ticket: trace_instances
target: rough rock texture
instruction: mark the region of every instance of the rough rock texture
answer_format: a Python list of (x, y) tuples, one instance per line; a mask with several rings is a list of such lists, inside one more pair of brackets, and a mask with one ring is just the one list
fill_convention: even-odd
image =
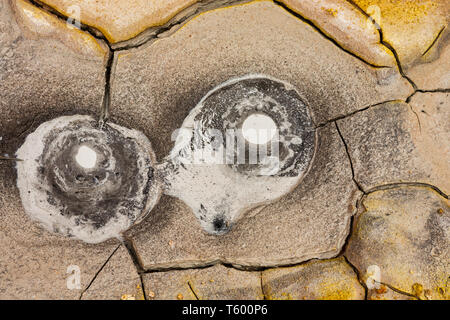
[(107, 56), (107, 51), (103, 44), (88, 34), (75, 29), (71, 29), (62, 21), (21, 0), (17, 0), (12, 7), (6, 2), (2, 2), (0, 13), (0, 108), (1, 113), (0, 122), (0, 147), (3, 152), (13, 154), (26, 135), (44, 121), (66, 113), (99, 114), (104, 92), (104, 62)]
[(201, 269), (185, 270), (176, 270), (172, 271), (151, 273), (143, 275), (143, 280), (147, 298), (151, 300), (210, 300), (258, 300), (263, 299), (261, 284), (260, 272), (241, 271), (221, 265), (214, 265), (216, 266)]
[(133, 240), (137, 252), (145, 269), (154, 269), (164, 267), (188, 267), (220, 261), (246, 266), (272, 266), (296, 263), (313, 258), (329, 258), (339, 253), (348, 231), (349, 222), (359, 193), (351, 178), (351, 169), (344, 147), (333, 123), (318, 130), (318, 149), (311, 168), (300, 185), (293, 191), (276, 202), (248, 213), (240, 221), (230, 232), (220, 237), (209, 235), (202, 230), (191, 210), (179, 200), (164, 195), (149, 217), (139, 225), (124, 234)]
[(433, 46), (418, 60), (414, 66), (407, 70), (407, 74), (415, 83), (419, 89), (426, 90), (446, 89), (450, 89), (450, 33), (447, 27), (440, 35)]
[(156, 40), (138, 49), (118, 53), (112, 86), (112, 120), (118, 123), (123, 119), (131, 119), (137, 129), (145, 133), (152, 142), (159, 160), (168, 154), (173, 145), (170, 141), (173, 131), (181, 126), (182, 120), (209, 90), (231, 78), (248, 74), (261, 73), (291, 83), (304, 97), (311, 109), (316, 124), (373, 104), (392, 99), (405, 99), (412, 91), (411, 85), (392, 68), (373, 68), (342, 50), (307, 24), (271, 2), (260, 1), (207, 12), (193, 19), (170, 36)]
[(367, 279), (369, 266), (378, 266), (380, 273), (380, 282), (387, 284), (397, 289), (421, 298), (436, 299), (449, 299), (448, 282), (450, 271), (450, 258), (448, 249), (450, 241), (450, 202), (429, 188), (409, 186), (374, 192), (370, 194), (363, 200), (364, 210), (355, 221), (354, 228), (345, 253), (350, 262), (359, 270), (363, 281)]
[(424, 54), (441, 30), (448, 25), (449, 9), (448, 0), (429, 0), (407, 1), (377, 0), (353, 0), (357, 5), (374, 19), (381, 28), (384, 40), (393, 46), (399, 57), (400, 61), (403, 66), (409, 65)]
[(378, 289), (374, 288), (375, 289), (369, 289), (368, 291), (367, 300), (417, 300), (417, 298), (404, 294), (402, 294), (391, 289), (385, 285), (379, 284), (379, 285)]
[(410, 105), (400, 102), (388, 103), (373, 107), (338, 122), (339, 127), (348, 146), (350, 156), (352, 160), (356, 179), (362, 186), (366, 190), (382, 185), (401, 182), (418, 182), (434, 185), (447, 194), (450, 192), (450, 174), (448, 168), (450, 154), (448, 145), (449, 137), (449, 93), (417, 93), (412, 99)]
[(322, 30), (325, 34), (338, 42), (341, 46), (370, 63), (379, 66), (395, 66), (396, 62), (394, 56), (387, 47), (380, 43), (380, 35), (374, 24), (370, 21), (368, 17), (348, 1), (330, 0), (279, 0), (289, 8), (311, 22)]
[(102, 32), (111, 43), (127, 40), (139, 34), (147, 28), (154, 26), (162, 25), (184, 8), (197, 2), (197, 0), (134, 0), (130, 1), (114, 0), (102, 0), (98, 1), (84, 0), (71, 1), (69, 0), (40, 0), (44, 3), (52, 7), (66, 16), (74, 18), (87, 25), (94, 27)]
[(140, 300), (144, 299), (140, 277), (126, 248), (122, 244), (108, 261), (104, 267), (99, 273), (89, 288), (82, 294), (82, 299), (89, 300), (116, 300), (120, 299), (125, 300)]
[(315, 300), (363, 300), (365, 296), (365, 290), (359, 282), (355, 273), (343, 258), (337, 258), (330, 260), (314, 260), (298, 266), (285, 268), (270, 269), (262, 272), (262, 281), (263, 291), (267, 299), (274, 299)]

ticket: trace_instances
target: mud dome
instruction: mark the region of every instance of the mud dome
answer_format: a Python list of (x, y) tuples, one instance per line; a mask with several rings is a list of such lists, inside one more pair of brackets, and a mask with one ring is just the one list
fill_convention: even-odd
[[(175, 147), (161, 169), (166, 175), (166, 193), (181, 199), (191, 207), (205, 230), (213, 234), (225, 234), (245, 211), (275, 200), (291, 191), (301, 180), (307, 171), (315, 153), (316, 141), (316, 132), (308, 107), (293, 87), (285, 82), (259, 75), (252, 75), (228, 81), (209, 92), (191, 112), (185, 120), (176, 137)], [(251, 122), (255, 127), (252, 135), (250, 131)], [(260, 145), (255, 141), (264, 141)]]
[(57, 118), (40, 125), (35, 132), (31, 133), (17, 152), (17, 157), (24, 160), (17, 163), (18, 180), (17, 182), (25, 212), (33, 219), (38, 221), (49, 231), (76, 238), (91, 243), (97, 243), (115, 237), (120, 237), (121, 232), (142, 219), (158, 201), (161, 191), (160, 185), (154, 177), (155, 158), (149, 141), (142, 133), (109, 123), (100, 129), (97, 122), (91, 117), (78, 115)]

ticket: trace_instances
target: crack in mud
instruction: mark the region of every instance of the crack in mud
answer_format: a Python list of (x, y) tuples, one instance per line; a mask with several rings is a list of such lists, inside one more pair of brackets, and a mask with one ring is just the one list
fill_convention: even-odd
[(415, 298), (419, 300), (423, 300), (421, 298), (415, 295), (401, 290), (392, 286), (392, 285), (382, 282), (375, 281), (378, 283), (383, 285), (387, 287), (393, 291), (402, 295), (403, 295)]
[[(91, 26), (87, 25), (76, 19), (72, 17), (67, 16), (63, 14), (56, 9), (38, 0), (25, 0), (34, 6), (52, 15), (65, 22), (66, 22), (70, 19), (77, 23), (79, 23), (80, 27), (79, 29), (90, 34), (90, 35), (99, 40), (103, 40), (105, 42), (109, 45), (109, 43), (106, 38), (101, 31)], [(76, 24), (72, 26), (77, 27)]]
[(352, 179), (355, 184), (358, 188), (363, 194), (366, 194), (365, 190), (362, 187), (360, 183), (356, 180), (355, 176), (355, 172), (352, 160), (350, 155), (349, 148), (342, 134), (336, 121), (334, 122), (338, 133), (344, 146), (346, 152), (348, 157), (351, 169), (352, 175)]
[[(111, 46), (114, 51), (123, 51), (141, 47), (142, 46), (147, 44), (153, 40), (168, 37), (174, 33), (172, 32), (176, 27), (184, 25), (194, 18), (205, 12), (211, 11), (229, 6), (248, 3), (254, 0), (202, 0), (204, 1), (199, 1), (176, 13), (169, 21), (162, 25), (149, 27), (141, 32), (137, 35), (129, 39), (112, 44)], [(189, 12), (194, 8), (193, 12)]]
[(350, 220), (348, 232), (339, 254), (338, 253), (337, 257), (342, 256), (344, 256), (350, 240), (355, 223), (355, 218), (359, 211), (359, 208), (363, 207), (363, 206), (362, 202), (365, 196), (364, 192), (357, 200), (357, 201), (354, 212), (350, 218)]
[(408, 103), (409, 103), (414, 96), (415, 95), (418, 93), (450, 93), (450, 88), (436, 88), (438, 89), (426, 90), (418, 89), (414, 91), (411, 95), (406, 98), (405, 102)]
[(109, 119), (110, 115), (111, 99), (111, 81), (113, 66), (115, 62), (115, 53), (111, 48), (108, 52), (108, 57), (106, 66), (105, 71), (105, 87), (100, 116), (99, 123), (101, 129)]
[(123, 244), (127, 250), (135, 267), (138, 274), (140, 275), (144, 273), (145, 273), (145, 268), (144, 270), (143, 265), (139, 256), (136, 249), (135, 248), (133, 243), (132, 240), (127, 239), (123, 239)]
[(263, 271), (260, 271), (260, 283), (261, 291), (263, 296), (263, 300), (268, 300), (268, 297), (266, 293), (265, 292), (263, 282)]
[(367, 189), (366, 195), (379, 191), (399, 188), (407, 186), (410, 187), (418, 187), (429, 188), (436, 192), (437, 193), (442, 197), (448, 200), (449, 198), (447, 194), (446, 194), (436, 186), (427, 183), (417, 182), (400, 182), (398, 183), (393, 183), (382, 185), (376, 186), (368, 190)]
[[(144, 269), (140, 272), (143, 274), (148, 274), (162, 272), (176, 271), (191, 270), (204, 269), (218, 265), (221, 265), (226, 266), (223, 262), (219, 260), (216, 260), (212, 262), (200, 262), (194, 265), (190, 266), (179, 266), (175, 265), (168, 267), (156, 267), (152, 268)], [(232, 268), (237, 269), (235, 270), (240, 270), (240, 269), (233, 267), (235, 266), (228, 265)], [(182, 261), (178, 263), (181, 264), (187, 261)]]
[(187, 284), (190, 290), (194, 296), (195, 296), (196, 300), (200, 300), (198, 296), (194, 290), (190, 281), (187, 281)]
[(361, 273), (360, 272), (347, 258), (343, 253), (342, 256), (347, 264), (351, 267), (355, 274), (360, 284), (364, 289), (365, 294), (364, 299), (365, 300), (367, 300), (368, 296), (368, 288), (366, 284), (362, 279)]
[(313, 260), (326, 260), (334, 258), (338, 256), (332, 256), (334, 257), (321, 259), (317, 258), (313, 258), (299, 262), (293, 263), (288, 264), (288, 263), (284, 264), (280, 263), (279, 265), (271, 266), (263, 267), (265, 266), (237, 266), (239, 265), (229, 263), (219, 260), (212, 262), (199, 263), (199, 264), (194, 266), (178, 267), (176, 266), (164, 268), (165, 267), (148, 269), (142, 273), (145, 274), (174, 271), (206, 269), (207, 268), (219, 265), (240, 271), (259, 272), (271, 269), (282, 267), (291, 267), (298, 266), (304, 264)]
[(147, 297), (145, 288), (145, 284), (144, 283), (142, 274), (139, 274), (140, 283), (141, 287), (142, 293), (144, 300), (148, 300)]
[(426, 55), (432, 48), (437, 42), (442, 34), (446, 27), (444, 25), (441, 30), (440, 30), (435, 38), (428, 48), (423, 52), (422, 56)]
[(417, 120), (419, 128), (419, 132), (421, 133), (422, 132), (421, 129), (421, 124), (420, 119), (417, 113), (413, 108), (412, 106), (408, 104), (409, 108), (411, 111), (415, 116)]
[(381, 68), (392, 68), (388, 66), (380, 66), (369, 62), (365, 60), (361, 57), (351, 51), (347, 49), (346, 49), (339, 44), (338, 41), (333, 38), (325, 33), (315, 24), (310, 20), (304, 17), (300, 14), (294, 11), (287, 6), (283, 3), (278, 0), (273, 0), (273, 3), (279, 6), (294, 16), (312, 27), (320, 34), (325, 38), (330, 41), (339, 48), (343, 51), (347, 53), (361, 61), (366, 64), (374, 68), (380, 69)]
[(408, 77), (405, 73), (398, 55), (395, 49), (390, 43), (385, 40), (381, 26), (379, 25), (377, 21), (376, 21), (359, 6), (352, 0), (345, 0), (352, 5), (359, 11), (368, 18), (378, 31), (380, 38), (380, 44), (381, 44), (387, 48), (393, 55), (395, 59), (398, 70), (401, 76), (408, 81), (415, 91), (419, 88), (417, 86), (413, 81), (413, 80)]
[(117, 251), (120, 248), (121, 244), (119, 244), (113, 251), (107, 259), (99, 269), (93, 277), (89, 283), (86, 287), (81, 293), (79, 297), (79, 300), (81, 300), (85, 292), (89, 289), (96, 279), (101, 272), (108, 263), (113, 256)]
[(332, 118), (324, 122), (320, 123), (316, 126), (316, 129), (319, 128), (323, 127), (331, 123), (336, 122), (339, 120), (345, 119), (352, 116), (356, 114), (367, 110), (373, 107), (375, 107), (383, 104), (397, 102), (403, 102), (403, 100), (399, 99), (392, 99), (388, 100), (373, 104), (351, 112), (350, 113)]

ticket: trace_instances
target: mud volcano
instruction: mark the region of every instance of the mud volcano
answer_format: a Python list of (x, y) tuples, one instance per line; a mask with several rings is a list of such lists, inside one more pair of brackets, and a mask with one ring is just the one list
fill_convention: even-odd
[(154, 176), (155, 159), (150, 143), (146, 137), (138, 131), (132, 130), (110, 123), (99, 129), (98, 122), (90, 116), (76, 116), (60, 117), (44, 123), (31, 133), (17, 152), (17, 157), (24, 160), (17, 164), (19, 190), (26, 213), (33, 219), (39, 221), (49, 231), (80, 239), (86, 242), (95, 243), (114, 237), (120, 237), (120, 233), (143, 218), (151, 209), (159, 198), (161, 190)]

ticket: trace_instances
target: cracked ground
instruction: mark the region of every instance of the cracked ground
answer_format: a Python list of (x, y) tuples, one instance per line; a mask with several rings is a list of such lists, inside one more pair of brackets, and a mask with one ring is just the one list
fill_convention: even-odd
[[(450, 255), (450, 208), (448, 198), (450, 187), (450, 62), (449, 3), (444, 0), (393, 1), (389, 0), (302, 0), (259, 1), (205, 0), (137, 1), (0, 0), (0, 299), (399, 299), (449, 299)], [(249, 74), (264, 74), (291, 83), (309, 104), (317, 134), (317, 149), (310, 169), (299, 185), (281, 199), (247, 212), (228, 234), (217, 236), (204, 233), (188, 205), (178, 199), (164, 194), (145, 220), (125, 232), (120, 240), (113, 239), (97, 244), (89, 244), (47, 232), (25, 214), (17, 186), (16, 152), (29, 134), (44, 122), (63, 115), (84, 114), (143, 132), (151, 141), (158, 162), (173, 149), (172, 132), (179, 128), (190, 111), (211, 89), (232, 78)], [(75, 288), (67, 287), (73, 265), (79, 269), (80, 285)], [(374, 281), (373, 269), (380, 271)]]

